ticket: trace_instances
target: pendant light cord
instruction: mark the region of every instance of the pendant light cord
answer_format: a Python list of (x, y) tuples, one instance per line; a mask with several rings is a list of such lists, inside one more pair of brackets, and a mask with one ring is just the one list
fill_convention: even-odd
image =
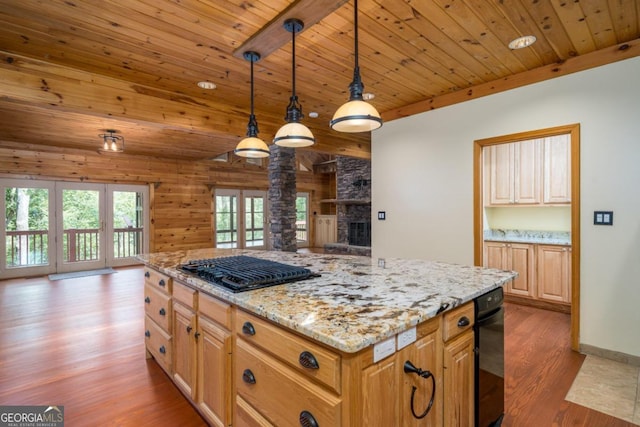
[(359, 64), (358, 57), (359, 57), (358, 44), (358, 0), (354, 0), (354, 25), (355, 29), (354, 36), (354, 40), (355, 66), (355, 70), (356, 68), (359, 72)]
[(292, 36), (292, 97), (295, 98), (296, 96), (296, 56), (295, 47), (296, 29), (294, 24), (292, 31), (291, 30)]

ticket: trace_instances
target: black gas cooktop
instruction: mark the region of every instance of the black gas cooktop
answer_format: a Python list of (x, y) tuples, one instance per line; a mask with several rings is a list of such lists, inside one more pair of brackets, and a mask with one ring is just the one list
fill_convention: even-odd
[(196, 276), (210, 283), (224, 287), (233, 292), (239, 292), (251, 290), (297, 281), (320, 276), (305, 268), (247, 256), (232, 256), (228, 257), (192, 260), (177, 267), (182, 271)]

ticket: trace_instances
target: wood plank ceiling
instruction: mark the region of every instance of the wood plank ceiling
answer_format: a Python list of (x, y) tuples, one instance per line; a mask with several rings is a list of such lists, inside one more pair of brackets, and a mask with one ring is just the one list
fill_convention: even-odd
[[(186, 0), (3, 0), (0, 6), (0, 146), (38, 149), (47, 146), (95, 151), (99, 142), (97, 135), (107, 129), (115, 129), (125, 137), (127, 154), (189, 159), (210, 158), (233, 149), (246, 130), (249, 105), (249, 63), (233, 54), (253, 35), (302, 0)], [(503, 90), (639, 55), (640, 0), (359, 0), (359, 57), (365, 91), (376, 95), (372, 102), (386, 121)], [(320, 0), (332, 12), (304, 30), (296, 39), (297, 90), (308, 124), (319, 142), (311, 148), (312, 152), (370, 157), (370, 134), (339, 134), (327, 126), (335, 110), (348, 99), (347, 88), (353, 76), (353, 2)], [(283, 122), (291, 86), (291, 41), (287, 42), (256, 63), (256, 113), (262, 138), (269, 143)], [(528, 49), (512, 50), (506, 46), (513, 38), (533, 34), (538, 41)], [(201, 90), (195, 83), (206, 80), (217, 84), (216, 90)], [(319, 118), (309, 118), (309, 112), (316, 112)]]

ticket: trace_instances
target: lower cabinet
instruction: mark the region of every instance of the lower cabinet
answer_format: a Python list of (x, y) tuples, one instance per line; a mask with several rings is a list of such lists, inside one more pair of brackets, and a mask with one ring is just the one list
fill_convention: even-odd
[(445, 392), (444, 409), (445, 426), (474, 426), (474, 336), (473, 331), (467, 331), (444, 345), (444, 388)]
[(486, 267), (516, 271), (520, 275), (505, 286), (505, 294), (541, 302), (565, 306), (569, 306), (571, 301), (571, 247), (566, 245), (554, 245), (499, 242), (485, 241), (484, 246), (484, 264)]

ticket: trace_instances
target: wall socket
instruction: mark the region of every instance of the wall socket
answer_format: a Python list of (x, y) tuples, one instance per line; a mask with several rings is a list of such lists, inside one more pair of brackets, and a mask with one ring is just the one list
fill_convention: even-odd
[(613, 211), (594, 211), (594, 225), (613, 225)]
[(402, 332), (397, 335), (397, 349), (399, 350), (411, 344), (416, 341), (417, 337), (417, 330), (415, 326), (410, 329)]

